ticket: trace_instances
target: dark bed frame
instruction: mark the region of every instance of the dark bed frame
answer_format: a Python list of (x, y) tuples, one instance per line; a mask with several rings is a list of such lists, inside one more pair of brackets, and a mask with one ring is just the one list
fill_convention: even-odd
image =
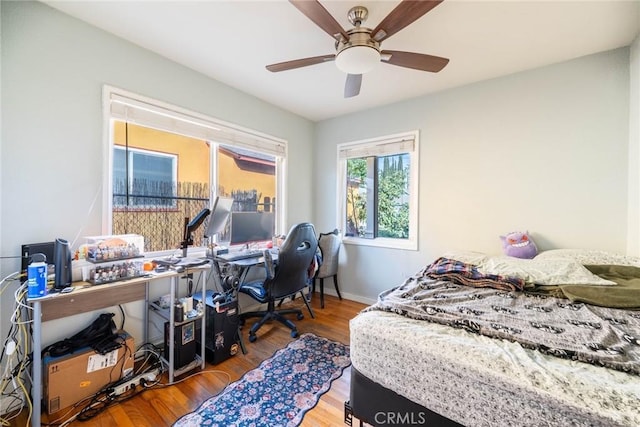
[(462, 427), (461, 425), (426, 408), (414, 402), (375, 382), (364, 375), (351, 365), (350, 401), (345, 402), (345, 424), (352, 426), (354, 416), (360, 421), (360, 427), (365, 422), (374, 426), (418, 426), (416, 425), (439, 427)]

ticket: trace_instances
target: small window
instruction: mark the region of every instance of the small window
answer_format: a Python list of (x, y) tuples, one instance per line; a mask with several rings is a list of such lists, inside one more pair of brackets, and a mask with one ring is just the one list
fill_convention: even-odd
[(417, 132), (364, 141), (338, 145), (339, 161), (338, 170), (340, 175), (338, 180), (342, 192), (339, 216), (344, 232), (346, 243), (417, 250), (418, 136)]
[(113, 198), (114, 208), (123, 207), (135, 207), (143, 209), (158, 207), (176, 207), (176, 172), (177, 156), (158, 152), (114, 146), (113, 161)]

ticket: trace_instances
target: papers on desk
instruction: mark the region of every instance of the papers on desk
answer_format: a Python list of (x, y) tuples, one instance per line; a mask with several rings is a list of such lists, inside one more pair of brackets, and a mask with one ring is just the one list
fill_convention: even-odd
[[(208, 263), (211, 261), (207, 258), (203, 257), (186, 257), (182, 258), (174, 257), (170, 257), (168, 258), (154, 259), (153, 262), (159, 266), (167, 268), (173, 268), (175, 269), (180, 267), (184, 268), (200, 266)], [(160, 269), (156, 269), (156, 272), (161, 272)]]
[(206, 258), (184, 257), (186, 258), (179, 258), (179, 262), (173, 265), (179, 266), (188, 267), (202, 266), (201, 265), (207, 264), (211, 261), (210, 260)]

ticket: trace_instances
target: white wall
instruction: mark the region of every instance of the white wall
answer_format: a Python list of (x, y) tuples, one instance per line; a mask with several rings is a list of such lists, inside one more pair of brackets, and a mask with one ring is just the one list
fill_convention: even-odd
[(321, 230), (332, 229), (336, 224), (336, 144), (417, 129), (421, 134), (419, 250), (415, 252), (344, 245), (340, 268), (341, 284), (345, 294), (364, 301), (374, 300), (379, 292), (396, 284), (449, 249), (466, 249), (500, 254), (499, 235), (514, 230), (529, 230), (540, 248), (563, 247), (595, 248), (623, 252), (627, 249), (627, 207), (629, 123), (629, 48), (616, 50), (462, 87), (428, 96), (318, 123), (316, 133), (316, 227)]
[[(296, 222), (311, 220), (313, 212), (311, 158), (313, 123), (220, 83), (37, 2), (2, 2), (2, 120), (0, 202), (2, 206), (0, 252), (1, 256), (19, 256), (20, 244), (54, 240), (57, 236), (71, 240), (102, 233), (103, 130), (101, 92), (104, 83), (212, 116), (219, 119), (288, 140), (289, 144), (287, 227)], [(46, 335), (48, 342), (74, 333), (94, 315), (46, 324), (54, 332)], [(6, 334), (12, 295), (12, 290), (2, 294), (2, 337)], [(4, 260), (0, 265), (1, 277), (20, 268), (19, 260)], [(127, 310), (133, 315), (136, 307)]]
[[(0, 189), (2, 189), (2, 166), (2, 151), (3, 153), (2, 144), (2, 85), (2, 64), (1, 60), (3, 51), (2, 44), (0, 42)], [(0, 242), (4, 241), (3, 240), (3, 236), (1, 224), (2, 224), (2, 216), (3, 209), (2, 197), (0, 197)], [(1, 41), (2, 31), (2, 21), (0, 18), (0, 41)], [(2, 2), (0, 2), (0, 17), (2, 16)], [(2, 321), (0, 319), (0, 326), (2, 325)], [(2, 256), (2, 252), (0, 252), (0, 256)], [(4, 277), (1, 273), (0, 277)], [(2, 330), (1, 326), (0, 330)], [(1, 259), (0, 264), (1, 265)]]
[(627, 253), (635, 255), (640, 255), (640, 36), (635, 40), (630, 47), (630, 86), (629, 131), (629, 183), (628, 200), (629, 204), (628, 225), (628, 230)]

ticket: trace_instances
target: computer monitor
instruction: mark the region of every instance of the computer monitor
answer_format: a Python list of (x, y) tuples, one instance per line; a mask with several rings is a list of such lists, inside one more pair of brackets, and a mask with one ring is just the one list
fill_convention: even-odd
[(224, 232), (228, 220), (230, 216), (234, 200), (233, 198), (221, 197), (216, 197), (213, 206), (211, 215), (206, 229), (204, 235), (207, 238), (213, 237), (215, 234)]
[(32, 261), (32, 256), (35, 254), (43, 254), (46, 258), (46, 262), (49, 266), (49, 273), (53, 273), (54, 261), (54, 254), (55, 242), (46, 242), (42, 243), (23, 244), (21, 248), (21, 267), (22, 273), (26, 274), (28, 266)]
[(272, 212), (231, 212), (231, 221), (230, 244), (243, 244), (264, 241), (270, 241), (274, 235), (275, 225), (275, 214)]

